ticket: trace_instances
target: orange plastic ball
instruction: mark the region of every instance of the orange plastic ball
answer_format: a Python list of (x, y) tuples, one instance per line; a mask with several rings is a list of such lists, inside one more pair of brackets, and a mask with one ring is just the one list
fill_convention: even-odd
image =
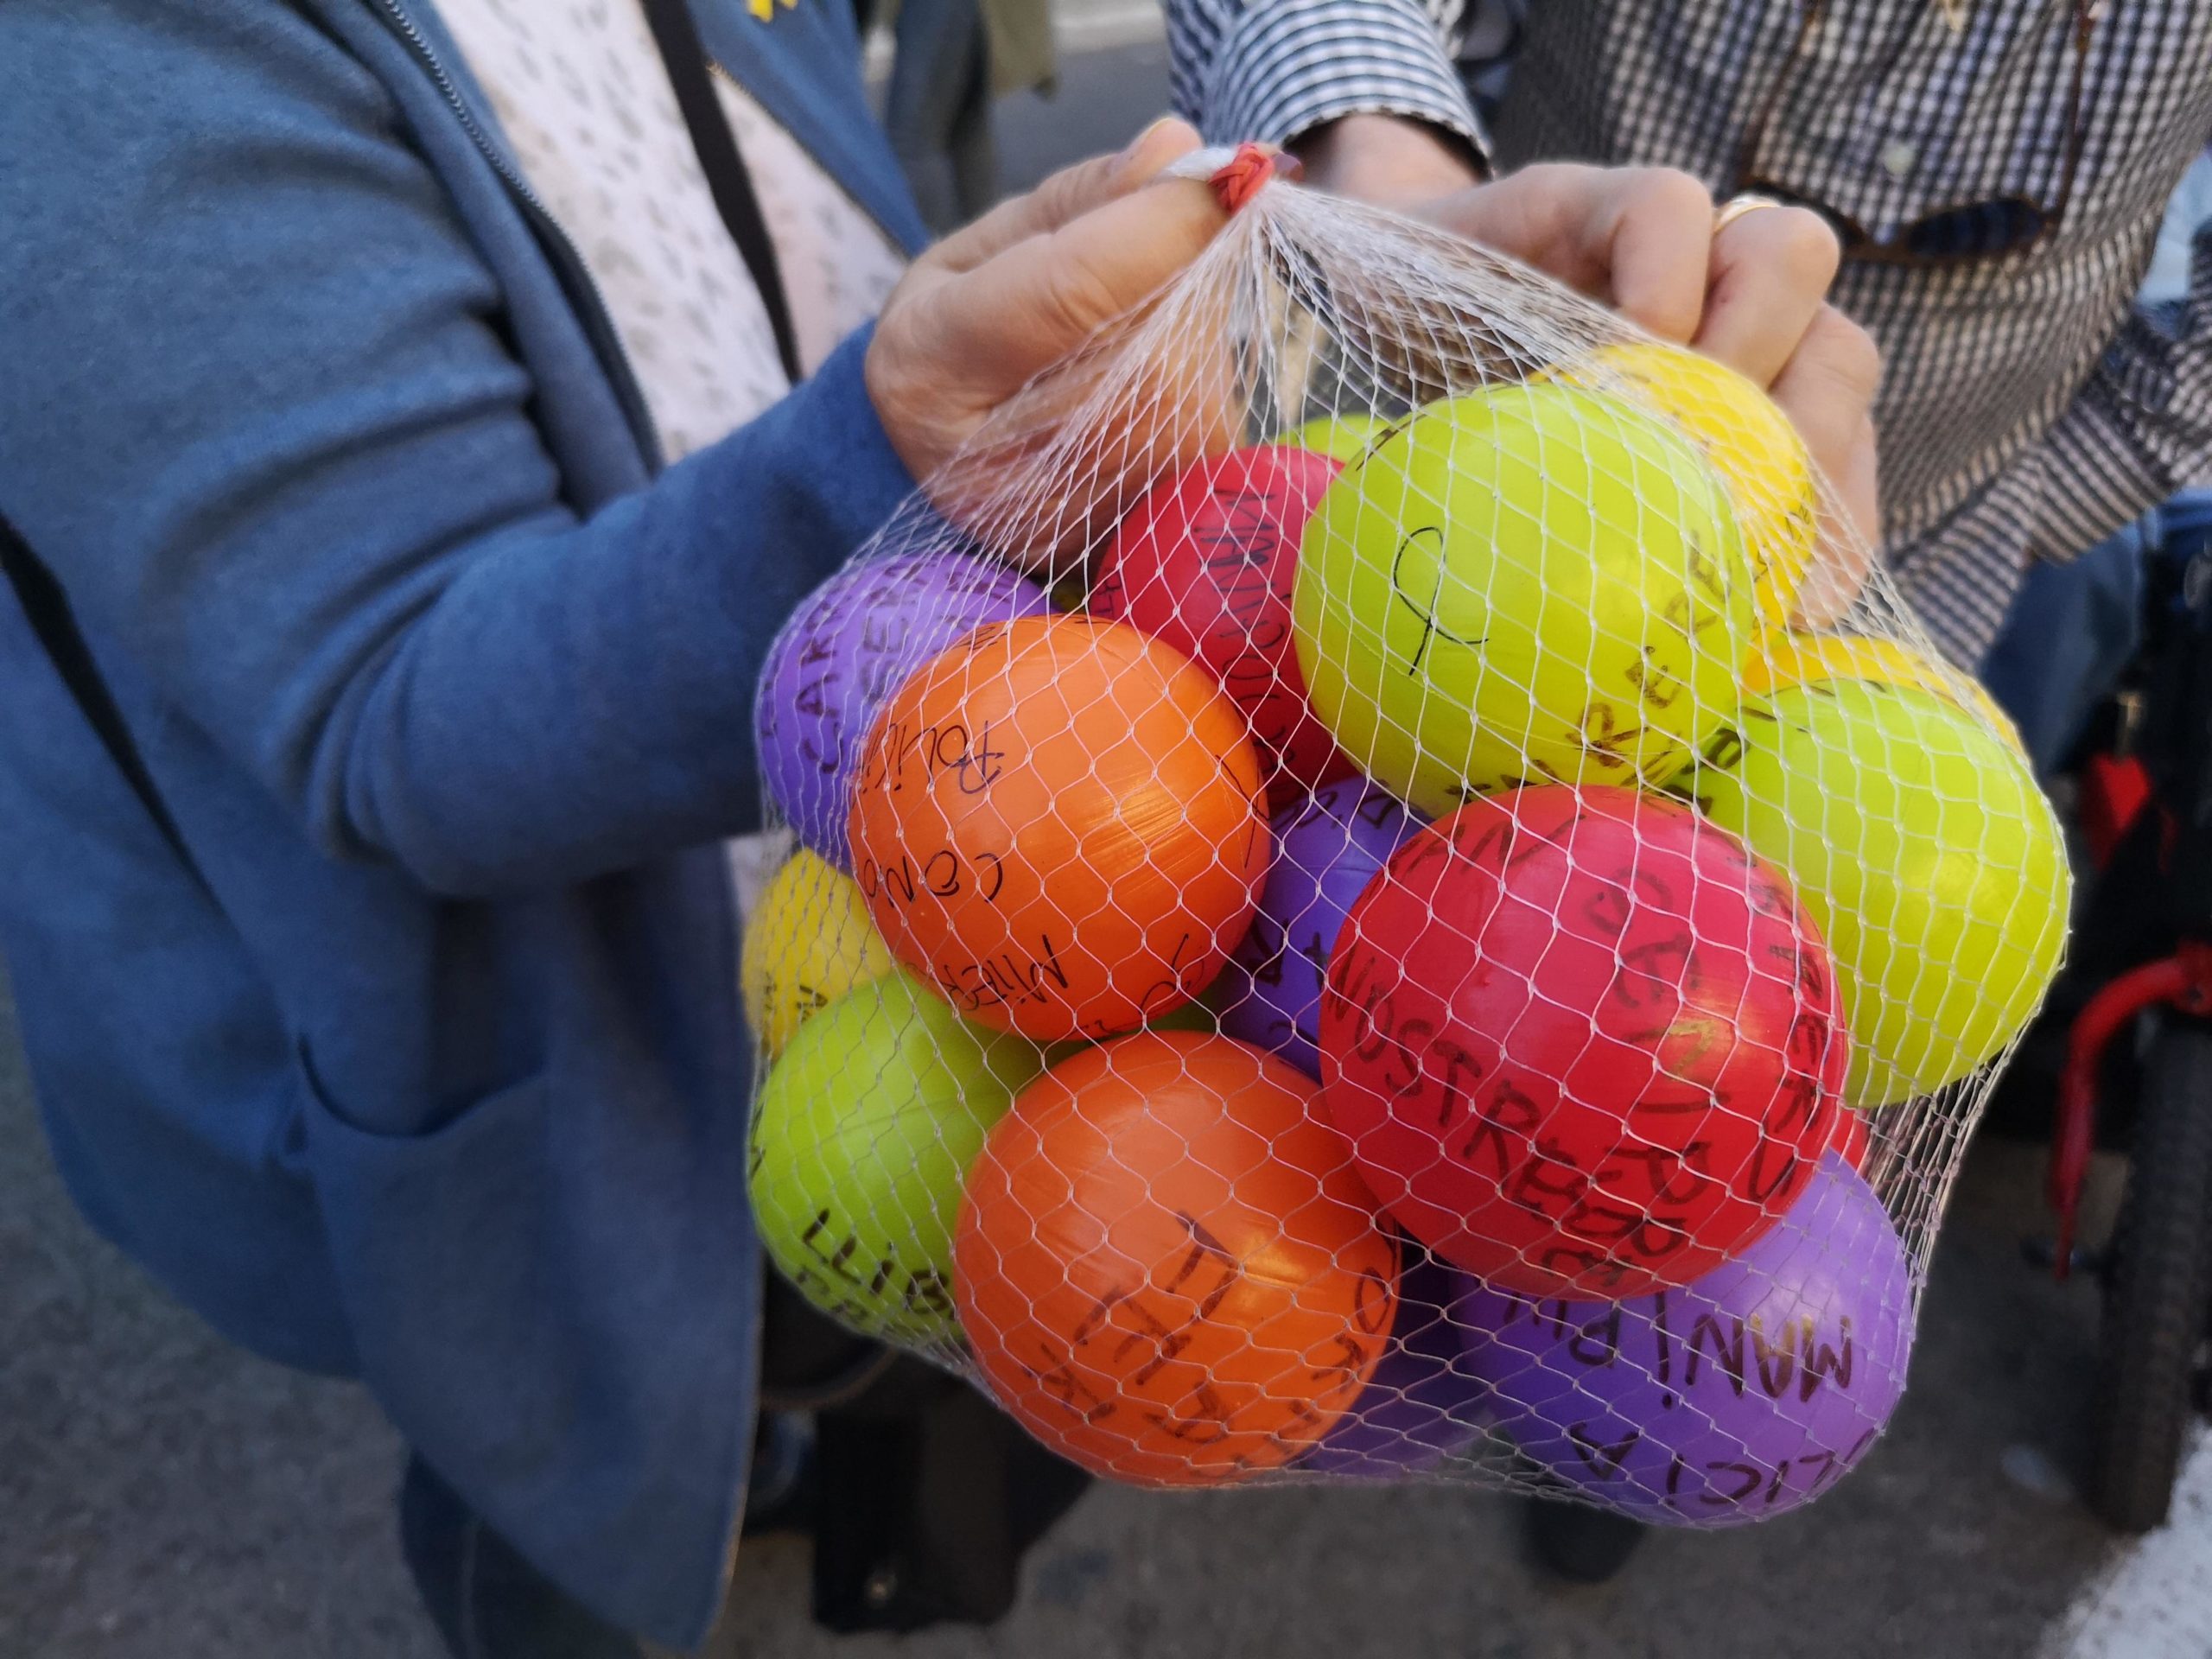
[(1249, 926), (1270, 852), (1260, 765), (1238, 711), (1207, 674), (1178, 652), (1124, 624), (1049, 615), (983, 629), (920, 668), (888, 701), (867, 741), (849, 823), (855, 876), (891, 951), (974, 1020), (1043, 1040), (1106, 1037), (1185, 1003), (1211, 982)]
[(976, 1360), (996, 1398), (1047, 1446), (1095, 1472), (1157, 1485), (1221, 1484), (1286, 1463), (1319, 1440), (1357, 1398), (1385, 1349), (1395, 1313), (1399, 1257), (1340, 1137), (1318, 1116), (1318, 1086), (1287, 1063), (1224, 1036), (1149, 1031), (1081, 1052), (1030, 1084), (989, 1135), (970, 1173), (955, 1244), (955, 1300)]

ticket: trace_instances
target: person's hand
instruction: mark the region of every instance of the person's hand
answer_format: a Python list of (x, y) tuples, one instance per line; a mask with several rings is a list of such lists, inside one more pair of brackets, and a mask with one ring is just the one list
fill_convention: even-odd
[(1161, 169), (1200, 145), (1188, 124), (1171, 119), (1156, 123), (1118, 156), (1093, 158), (1058, 173), (1027, 194), (1007, 202), (919, 257), (887, 301), (865, 363), (867, 388), (894, 448), (917, 479), (926, 479), (1002, 404), (1037, 373), (1076, 349), (1097, 328), (1137, 304), (1192, 263), (1227, 220), (1205, 181), (1159, 179)]
[[(1825, 302), (1840, 257), (1834, 233), (1817, 214), (1795, 207), (1761, 207), (1716, 230), (1714, 204), (1702, 183), (1675, 169), (1540, 163), (1484, 184), (1470, 157), (1425, 125), (1388, 116), (1352, 116), (1330, 124), (1298, 146), (1312, 184), (1427, 219), (1538, 269), (1613, 308), (1654, 334), (1705, 351), (1764, 386), (1792, 420), (1861, 537), (1871, 543), (1878, 532), (1875, 434), (1870, 410), (1879, 376), (1879, 357), (1868, 335)], [(1834, 595), (1808, 591), (1805, 607), (1816, 621), (1837, 609)]]

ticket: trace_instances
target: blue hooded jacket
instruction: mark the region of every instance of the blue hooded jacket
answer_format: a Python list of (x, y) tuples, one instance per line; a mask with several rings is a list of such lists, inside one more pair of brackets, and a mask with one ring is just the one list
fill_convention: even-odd
[[(659, 475), (642, 403), (576, 259), (525, 195), (458, 54), (417, 0), (21, 0), (0, 10), (0, 508), (57, 580), (198, 875), (126, 785), (4, 588), (0, 592), (0, 932), (56, 1160), (93, 1222), (228, 1336), (283, 1363), (364, 1378), (405, 1436), (503, 1532), (609, 1619), (679, 1645), (697, 1639), (721, 1596), (748, 1459), (760, 1264), (744, 1195), (748, 1043), (736, 1004), (732, 896), (718, 840), (758, 822), (748, 708), (762, 654), (782, 619), (911, 488), (864, 395), (857, 338), (788, 401)], [(864, 99), (848, 8), (812, 3), (761, 25), (739, 0), (696, 0), (707, 45), (910, 248), (923, 232)]]

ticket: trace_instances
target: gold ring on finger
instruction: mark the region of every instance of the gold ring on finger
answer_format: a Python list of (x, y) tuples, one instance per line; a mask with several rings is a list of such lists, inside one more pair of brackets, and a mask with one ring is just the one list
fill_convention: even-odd
[(1746, 215), (1762, 209), (1780, 208), (1789, 205), (1772, 197), (1757, 194), (1748, 193), (1738, 194), (1715, 208), (1712, 232), (1716, 237), (1732, 225)]

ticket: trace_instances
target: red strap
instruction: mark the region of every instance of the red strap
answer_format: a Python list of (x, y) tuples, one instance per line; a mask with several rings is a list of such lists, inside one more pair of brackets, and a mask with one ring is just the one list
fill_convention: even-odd
[(1208, 181), (1225, 213), (1233, 214), (1253, 198), (1271, 179), (1279, 176), (1294, 181), (1302, 176), (1303, 168), (1298, 158), (1274, 146), (1249, 143), (1239, 145), (1230, 160), (1215, 171)]

